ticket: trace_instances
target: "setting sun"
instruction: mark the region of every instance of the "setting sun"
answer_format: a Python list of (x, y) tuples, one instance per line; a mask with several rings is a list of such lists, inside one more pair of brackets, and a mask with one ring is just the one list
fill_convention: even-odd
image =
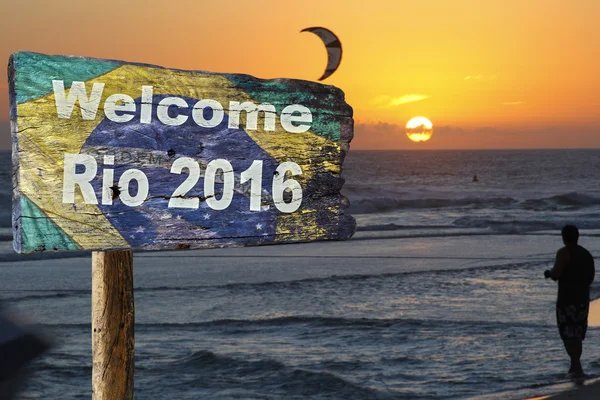
[(418, 116), (420, 117), (415, 117), (408, 121), (406, 125), (406, 132), (409, 139), (415, 142), (421, 142), (426, 141), (430, 139), (433, 133), (433, 125), (430, 120), (424, 117)]

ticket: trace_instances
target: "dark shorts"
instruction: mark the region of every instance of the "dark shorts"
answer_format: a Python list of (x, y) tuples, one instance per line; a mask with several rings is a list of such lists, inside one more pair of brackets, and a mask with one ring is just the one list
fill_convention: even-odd
[(584, 340), (588, 325), (589, 302), (574, 304), (556, 304), (556, 315), (558, 328), (562, 340)]

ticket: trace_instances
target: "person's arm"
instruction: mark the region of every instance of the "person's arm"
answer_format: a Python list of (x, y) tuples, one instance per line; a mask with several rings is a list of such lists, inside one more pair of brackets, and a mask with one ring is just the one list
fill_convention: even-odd
[(555, 263), (553, 267), (550, 271), (550, 278), (555, 281), (559, 279), (568, 264), (569, 260), (568, 252), (567, 252), (566, 248), (561, 248), (557, 253)]
[(593, 257), (590, 254), (590, 272), (589, 281), (590, 285), (594, 280), (595, 276), (595, 266)]

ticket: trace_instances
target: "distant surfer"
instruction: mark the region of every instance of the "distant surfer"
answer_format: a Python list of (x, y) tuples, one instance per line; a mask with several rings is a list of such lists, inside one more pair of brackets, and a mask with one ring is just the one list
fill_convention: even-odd
[(582, 343), (585, 338), (588, 324), (589, 303), (590, 299), (589, 288), (594, 279), (595, 269), (593, 257), (586, 249), (578, 244), (579, 233), (577, 227), (573, 225), (566, 225), (561, 232), (563, 242), (565, 246), (558, 250), (553, 268), (544, 272), (544, 276), (558, 282), (558, 294), (556, 304), (556, 316), (559, 333), (571, 361), (568, 377), (574, 378), (585, 376), (580, 361), (582, 351)]
[(474, 174), (472, 182), (473, 181), (474, 182), (478, 182), (479, 181), (476, 174), (475, 176)]

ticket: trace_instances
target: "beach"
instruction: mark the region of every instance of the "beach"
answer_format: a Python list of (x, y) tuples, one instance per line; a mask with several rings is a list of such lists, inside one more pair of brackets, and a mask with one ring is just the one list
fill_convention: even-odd
[[(412, 399), (529, 398), (569, 390), (574, 386), (564, 379), (569, 364), (555, 325), (556, 283), (543, 279), (543, 271), (552, 266), (557, 249), (561, 246), (560, 227), (567, 221), (581, 226), (581, 243), (595, 255), (600, 254), (598, 209), (600, 190), (589, 176), (543, 178), (540, 171), (563, 157), (565, 165), (584, 156), (594, 160), (598, 153), (541, 152), (451, 152), (419, 155), (414, 152), (383, 153), (366, 152), (347, 159), (345, 193), (350, 199), (359, 229), (351, 240), (238, 248), (136, 253), (134, 258), (136, 398), (217, 399)], [(21, 399), (74, 399), (91, 398), (91, 260), (89, 254), (15, 255), (11, 248), (9, 227), (0, 232), (0, 248), (0, 300), (7, 311), (33, 323), (56, 341), (52, 350), (31, 365), (31, 375)], [(590, 326), (584, 346), (583, 366), (591, 381), (600, 376), (600, 325)], [(481, 185), (471, 185), (472, 170), (477, 170)], [(531, 177), (513, 174), (528, 165)], [(600, 286), (594, 283), (591, 292), (594, 299), (600, 296)], [(520, 168), (513, 167), (515, 157), (521, 159)]]
[[(465, 238), (383, 239), (360, 233), (351, 241), (214, 250), (146, 253), (135, 255), (136, 347), (136, 397), (141, 398), (171, 397), (176, 398), (467, 398), (488, 393), (500, 394), (518, 387), (526, 397), (540, 394), (540, 384), (550, 385), (563, 377), (567, 362), (553, 322), (554, 283), (544, 282), (541, 273), (548, 262), (542, 255), (551, 252), (556, 236), (516, 238), (510, 235), (472, 238), (470, 257), (460, 255)], [(4, 305), (42, 326), (58, 343), (48, 355), (33, 364), (34, 375), (23, 398), (82, 398), (91, 396), (90, 257), (2, 264)], [(600, 364), (584, 357), (587, 373), (600, 374)], [(587, 354), (598, 354), (600, 346), (592, 340), (585, 342)], [(506, 248), (513, 248), (513, 259), (505, 259)], [(590, 338), (598, 336), (598, 328), (590, 328)], [(535, 246), (536, 255), (527, 251)]]

